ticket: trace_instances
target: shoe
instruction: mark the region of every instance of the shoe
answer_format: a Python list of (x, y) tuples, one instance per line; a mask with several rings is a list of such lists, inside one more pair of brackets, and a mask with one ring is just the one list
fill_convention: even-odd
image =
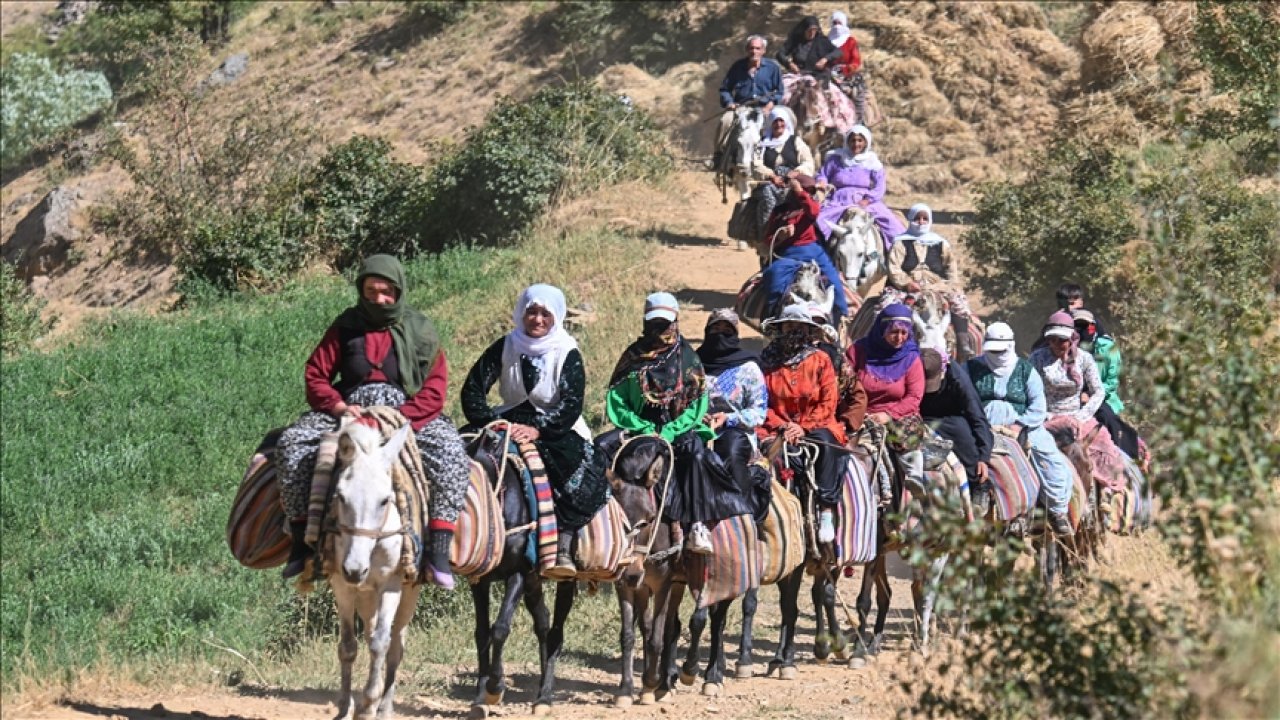
[(571, 553), (572, 533), (560, 532), (558, 541), (555, 565), (542, 572), (543, 577), (558, 581), (572, 580), (577, 577), (577, 569)]
[(736, 247), (738, 251), (745, 251), (749, 249), (748, 244), (744, 241), (738, 239)]
[(455, 585), (450, 562), (450, 549), (454, 534), (453, 530), (431, 529), (429, 533), (429, 542), (423, 569), (424, 578), (429, 582), (447, 590), (453, 590)]
[(306, 561), (314, 555), (314, 550), (305, 541), (306, 520), (296, 520), (289, 523), (291, 540), (292, 544), (289, 557), (285, 566), (282, 571), (282, 577), (287, 580), (302, 573), (306, 565)]
[(1074, 535), (1074, 530), (1070, 524), (1068, 517), (1065, 513), (1048, 512), (1049, 524), (1054, 534), (1060, 537), (1069, 537)]
[(704, 555), (710, 555), (713, 551), (713, 547), (711, 543), (710, 534), (706, 526), (702, 522), (697, 522), (692, 525), (689, 535), (687, 539), (686, 548), (695, 554)]
[(819, 518), (818, 543), (832, 543), (835, 539), (835, 534), (833, 514), (832, 510), (821, 510)]

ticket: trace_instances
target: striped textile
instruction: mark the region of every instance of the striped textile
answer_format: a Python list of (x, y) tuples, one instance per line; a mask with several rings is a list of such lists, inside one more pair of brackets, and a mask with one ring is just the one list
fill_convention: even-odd
[(751, 276), (744, 284), (737, 295), (734, 308), (741, 320), (754, 330), (760, 331), (762, 322), (766, 317), (768, 309), (767, 304), (768, 295), (767, 288), (762, 281), (763, 277), (763, 270)]
[(317, 451), (317, 456), (310, 489), (305, 536), (306, 542), (314, 547), (318, 547), (324, 519), (328, 509), (336, 465), (338, 431), (323, 432)]
[(527, 471), (527, 477), (532, 484), (536, 506), (537, 535), (536, 542), (537, 567), (539, 572), (547, 570), (555, 565), (557, 549), (558, 529), (552, 497), (552, 491), (541, 458), (534, 443), (524, 443), (519, 445), (519, 450)]
[(611, 495), (606, 504), (599, 510), (588, 524), (577, 531), (576, 540), (575, 563), (578, 569), (577, 580), (584, 581), (613, 582), (620, 578), (626, 564), (631, 558), (632, 542), (629, 536), (630, 528), (620, 504)]
[(841, 491), (836, 538), (836, 559), (839, 566), (861, 565), (873, 561), (877, 551), (876, 535), (878, 518), (878, 496), (873, 486), (870, 459), (865, 453), (855, 452), (849, 455), (841, 481)]
[(504, 546), (506, 530), (500, 501), (482, 466), (473, 460), (471, 465), (465, 499), (456, 522), (454, 536), (450, 550), (450, 562), (455, 573), (471, 580), (476, 580), (493, 570), (501, 562)]
[(1126, 458), (1126, 466), (1125, 473), (1128, 480), (1128, 491), (1132, 498), (1132, 505), (1133, 509), (1131, 525), (1126, 530), (1131, 533), (1137, 534), (1151, 526), (1154, 509), (1151, 489), (1145, 476), (1137, 464), (1131, 459)]
[(685, 553), (685, 569), (689, 587), (699, 609), (708, 607), (722, 601), (738, 597), (760, 586), (762, 572), (761, 551), (753, 518), (745, 514), (718, 521), (710, 529), (713, 552), (709, 555)]
[(274, 460), (275, 446), (261, 447), (251, 460), (232, 505), (226, 528), (227, 541), (233, 555), (242, 565), (254, 569), (267, 569), (284, 564), (288, 557), (291, 541), (285, 531), (285, 519), (276, 476), (277, 469)]
[(1078, 529), (1086, 511), (1088, 498), (1086, 489), (1078, 473), (1072, 465), (1073, 483), (1073, 489), (1068, 508), (1068, 516), (1071, 526)]
[(999, 513), (999, 520), (1007, 522), (1028, 512), (1038, 500), (1040, 489), (1040, 483), (1027, 455), (1013, 438), (995, 432), (995, 444), (991, 458), (990, 469), (990, 480), (993, 487)]
[(768, 513), (761, 527), (761, 585), (774, 584), (786, 577), (804, 561), (805, 553), (803, 509), (798, 498), (774, 479), (772, 483), (772, 494)]

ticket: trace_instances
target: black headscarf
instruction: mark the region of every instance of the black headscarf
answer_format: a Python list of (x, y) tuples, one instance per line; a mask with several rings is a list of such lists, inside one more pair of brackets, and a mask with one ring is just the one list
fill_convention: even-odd
[(725, 334), (704, 332), (705, 339), (697, 351), (706, 373), (710, 375), (717, 375), (748, 362), (760, 363), (758, 353), (740, 347), (740, 339), (736, 323), (724, 317), (713, 314), (706, 325), (708, 329), (717, 322), (728, 322), (733, 328), (732, 333)]
[[(357, 304), (340, 314), (334, 322), (336, 326), (361, 332), (369, 332), (390, 329), (402, 387), (409, 396), (417, 394), (434, 364), (441, 346), (438, 334), (430, 320), (403, 301), (407, 287), (403, 268), (397, 259), (389, 255), (374, 255), (365, 260), (356, 279), (358, 298)], [(364, 280), (371, 276), (380, 277), (392, 283), (397, 290), (396, 301), (390, 305), (379, 305), (364, 299), (362, 288)]]

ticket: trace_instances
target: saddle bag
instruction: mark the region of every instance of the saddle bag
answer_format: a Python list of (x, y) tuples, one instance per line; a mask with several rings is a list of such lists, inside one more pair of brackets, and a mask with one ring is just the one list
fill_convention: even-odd
[(253, 569), (267, 569), (283, 565), (287, 559), (291, 543), (285, 529), (286, 522), (277, 480), (277, 470), (275, 462), (276, 443), (283, 428), (269, 432), (252, 457), (233, 502), (226, 528), (227, 542), (234, 557), (244, 566)]
[(617, 500), (610, 496), (608, 500), (587, 525), (577, 531), (575, 559), (578, 581), (613, 582), (620, 578), (626, 563), (630, 560), (632, 553), (632, 540), (624, 512)]
[(727, 234), (732, 239), (755, 244), (759, 239), (759, 228), (757, 219), (758, 213), (759, 198), (753, 194), (749, 199), (739, 201), (735, 205), (728, 223)]
[(484, 469), (479, 463), (473, 460), (471, 464), (469, 479), (464, 502), (457, 519), (453, 541), (450, 550), (450, 560), (454, 573), (470, 579), (478, 578), (492, 571), (501, 561), (504, 547), (506, 531), (501, 505)]

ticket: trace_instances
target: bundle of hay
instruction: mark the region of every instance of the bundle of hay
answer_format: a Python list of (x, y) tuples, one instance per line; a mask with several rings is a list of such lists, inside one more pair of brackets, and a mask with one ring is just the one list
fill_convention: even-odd
[(1094, 143), (1135, 145), (1143, 133), (1143, 127), (1129, 106), (1118, 102), (1111, 92), (1102, 91), (1086, 94), (1071, 101), (1063, 108), (1063, 119), (1065, 124), (1076, 136)]
[(1158, 74), (1157, 56), (1164, 46), (1164, 33), (1158, 20), (1147, 13), (1145, 4), (1124, 2), (1111, 5), (1096, 18), (1083, 33), (1082, 40), (1086, 52), (1081, 74), (1088, 87), (1104, 90), (1122, 79), (1152, 79)]
[(1159, 23), (1169, 44), (1189, 48), (1194, 46), (1195, 25), (1197, 16), (1197, 8), (1195, 3), (1180, 1), (1166, 1), (1156, 3), (1151, 11)]

